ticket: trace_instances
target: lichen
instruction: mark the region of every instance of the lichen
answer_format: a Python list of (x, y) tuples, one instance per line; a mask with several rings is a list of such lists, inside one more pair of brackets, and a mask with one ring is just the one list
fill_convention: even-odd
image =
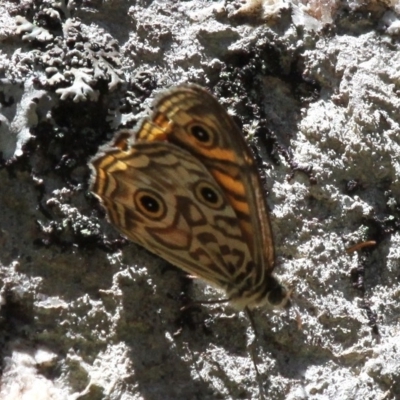
[[(70, 71), (66, 71), (64, 75), (66, 79), (72, 78), (73, 82), (72, 85), (65, 88), (56, 89), (56, 93), (60, 95), (61, 100), (65, 100), (69, 98), (72, 98), (74, 102), (84, 101), (87, 100), (96, 101), (99, 95), (99, 91), (91, 89), (93, 88), (89, 85), (93, 85), (95, 81), (90, 74), (92, 70), (83, 68), (79, 69), (72, 68)], [(58, 74), (60, 79), (62, 74)]]
[(17, 26), (16, 31), (17, 35), (22, 35), (22, 39), (28, 41), (32, 41), (36, 40), (44, 43), (49, 42), (53, 39), (53, 35), (49, 31), (30, 22), (22, 16), (16, 16), (15, 21)]
[[(108, 90), (113, 91), (123, 82), (120, 71), (116, 70), (120, 64), (117, 42), (108, 35), (101, 32), (97, 35), (90, 34), (78, 18), (73, 17), (74, 10), (77, 6), (74, 2), (54, 1), (45, 0), (35, 6), (32, 22), (20, 15), (15, 16), (16, 26), (16, 34), (22, 36), (23, 41), (46, 43), (46, 48), (38, 48), (34, 50), (34, 62), (42, 66), (46, 74), (45, 78), (38, 72), (38, 76), (44, 86), (53, 88), (63, 101), (70, 98), (75, 102), (84, 101), (97, 101), (100, 92), (94, 88), (101, 81), (108, 81)], [(36, 23), (35, 19), (42, 24)]]
[[(0, 94), (5, 100), (0, 106), (0, 151), (5, 159), (21, 156), (25, 144), (36, 134), (31, 130), (42, 122), (51, 123), (57, 130), (57, 123), (53, 117), (55, 108), (61, 106), (63, 102), (85, 102), (96, 103), (99, 99), (100, 93), (106, 94), (116, 90), (122, 86), (124, 79), (120, 69), (120, 55), (117, 41), (97, 26), (93, 25), (87, 26), (74, 16), (78, 8), (83, 6), (79, 2), (62, 0), (26, 0), (20, 4), (8, 15), (10, 30), (1, 29), (0, 35), (9, 40), (22, 40), (23, 44), (10, 56), (0, 58), (0, 79)], [(46, 105), (43, 111), (37, 100), (45, 97), (52, 100), (52, 105)], [(107, 100), (103, 100), (101, 107), (107, 107)], [(8, 104), (8, 98), (13, 98), (13, 104)]]
[(23, 152), (23, 146), (31, 139), (32, 135), (29, 130), (38, 124), (37, 108), (42, 106), (41, 102), (47, 95), (44, 90), (35, 89), (32, 79), (25, 82), (12, 82), (4, 78), (0, 82), (0, 93), (6, 100), (1, 110), (0, 118), (0, 148), (5, 158), (7, 159), (21, 156)]

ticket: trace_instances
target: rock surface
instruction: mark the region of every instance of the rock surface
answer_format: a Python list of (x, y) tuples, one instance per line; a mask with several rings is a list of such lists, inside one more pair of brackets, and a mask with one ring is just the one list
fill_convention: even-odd
[[(258, 399), (261, 385), (268, 399), (394, 399), (400, 397), (400, 92), (399, 5), (370, 1), (324, 2), (246, 1), (87, 1), (5, 0), (0, 3), (0, 149), (3, 157), (0, 170), (0, 272), (2, 364), (0, 399)], [(253, 312), (259, 338), (255, 351), (261, 379), (257, 379), (249, 348), (254, 335), (246, 315), (224, 305), (202, 306), (184, 313), (180, 309), (189, 300), (219, 299), (221, 294), (206, 285), (191, 282), (182, 272), (121, 237), (105, 220), (103, 211), (88, 190), (89, 171), (87, 163), (101, 145), (107, 142), (118, 127), (131, 127), (147, 113), (153, 97), (164, 88), (183, 82), (194, 82), (209, 88), (242, 126), (248, 142), (256, 147), (263, 163), (277, 253), (276, 273), (293, 288), (294, 308), (286, 314), (261, 309)], [(348, 254), (346, 247), (373, 240), (376, 244)]]

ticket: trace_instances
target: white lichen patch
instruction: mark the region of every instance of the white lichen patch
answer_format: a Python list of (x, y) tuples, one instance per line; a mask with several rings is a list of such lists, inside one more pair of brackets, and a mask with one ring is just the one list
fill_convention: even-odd
[(52, 34), (47, 30), (30, 22), (25, 18), (21, 16), (17, 16), (15, 20), (17, 26), (16, 31), (17, 35), (22, 35), (22, 39), (27, 41), (31, 41), (36, 40), (40, 42), (45, 42), (43, 43), (50, 42), (54, 38)]
[(70, 71), (66, 71), (64, 74), (65, 79), (73, 81), (72, 85), (65, 88), (56, 89), (56, 93), (60, 95), (61, 100), (65, 100), (70, 97), (74, 102), (87, 101), (87, 100), (94, 101), (98, 100), (99, 92), (93, 89), (90, 85), (94, 85), (95, 80), (91, 74), (92, 71), (88, 69), (77, 69), (73, 68)]
[(0, 90), (6, 101), (0, 108), (1, 113), (0, 118), (1, 122), (0, 127), (0, 150), (3, 154), (4, 158), (8, 159), (14, 157), (18, 157), (22, 155), (24, 146), (32, 137), (31, 128), (36, 126), (38, 122), (37, 109), (43, 106), (43, 111), (50, 106), (50, 96), (43, 90), (39, 90), (35, 89), (32, 80), (28, 80), (23, 83), (19, 83), (3, 79), (0, 86)]

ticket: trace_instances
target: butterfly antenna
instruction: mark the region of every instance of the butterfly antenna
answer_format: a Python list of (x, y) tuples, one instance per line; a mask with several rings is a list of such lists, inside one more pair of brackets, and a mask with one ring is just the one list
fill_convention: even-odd
[(245, 311), (250, 322), (250, 324), (254, 332), (254, 340), (252, 344), (250, 346), (250, 352), (253, 363), (256, 373), (256, 375), (259, 387), (260, 400), (264, 400), (265, 398), (264, 389), (262, 384), (261, 377), (257, 364), (256, 357), (256, 348), (258, 348), (258, 336), (256, 328), (256, 325), (252, 314), (249, 308), (247, 307), (246, 306)]

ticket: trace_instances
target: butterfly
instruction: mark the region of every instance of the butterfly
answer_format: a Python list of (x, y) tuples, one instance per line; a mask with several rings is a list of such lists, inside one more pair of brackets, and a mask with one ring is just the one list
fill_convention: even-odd
[(186, 84), (169, 89), (155, 100), (152, 114), (140, 122), (134, 130), (125, 129), (118, 132), (110, 143), (100, 149), (98, 153), (90, 162), (91, 172), (91, 191), (98, 197), (106, 211), (109, 220), (124, 236), (192, 275), (223, 291), (226, 295), (226, 300), (239, 310), (254, 308), (268, 303), (274, 306), (284, 306), (289, 300), (289, 291), (274, 275), (275, 256), (272, 231), (262, 185), (255, 160), (239, 128), (215, 97), (199, 86), (192, 84)]

